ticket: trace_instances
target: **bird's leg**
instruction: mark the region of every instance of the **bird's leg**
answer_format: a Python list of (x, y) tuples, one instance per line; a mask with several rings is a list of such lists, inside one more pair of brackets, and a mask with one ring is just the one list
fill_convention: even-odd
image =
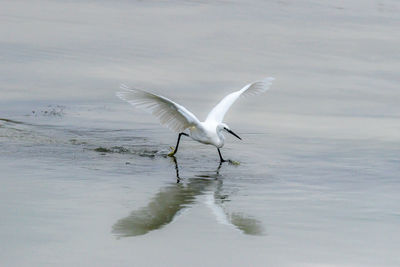
[(180, 134), (179, 132), (177, 143), (175, 149), (168, 154), (168, 156), (173, 156), (177, 153), (179, 144), (180, 143), (180, 139), (182, 135), (186, 136), (190, 136), (189, 135), (183, 132), (181, 132)]
[(227, 161), (223, 159), (219, 148), (217, 148), (219, 155), (221, 164), (223, 162), (225, 162)]

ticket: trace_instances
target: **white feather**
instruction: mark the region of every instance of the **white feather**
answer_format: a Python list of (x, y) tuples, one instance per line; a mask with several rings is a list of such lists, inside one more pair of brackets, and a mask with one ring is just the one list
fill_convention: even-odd
[(115, 93), (119, 98), (126, 101), (132, 105), (136, 107), (146, 111), (152, 114), (158, 118), (161, 124), (166, 126), (170, 129), (176, 132), (182, 132), (187, 128), (191, 126), (195, 126), (199, 124), (199, 120), (189, 111), (184, 107), (178, 104), (167, 98), (138, 89), (130, 89), (125, 85), (121, 85), (122, 91)]
[(232, 93), (224, 97), (211, 111), (206, 118), (206, 122), (214, 122), (221, 123), (226, 113), (229, 109), (232, 104), (241, 96), (247, 96), (259, 94), (264, 92), (268, 90), (274, 78), (270, 77), (257, 81), (247, 85), (240, 90)]

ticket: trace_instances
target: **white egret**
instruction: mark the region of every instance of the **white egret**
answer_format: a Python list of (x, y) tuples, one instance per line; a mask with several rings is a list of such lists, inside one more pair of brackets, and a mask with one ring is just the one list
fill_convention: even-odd
[[(247, 85), (240, 90), (232, 93), (224, 97), (211, 111), (203, 123), (192, 113), (184, 107), (165, 97), (147, 92), (139, 89), (131, 89), (125, 86), (121, 86), (122, 91), (115, 93), (119, 98), (126, 101), (135, 107), (140, 108), (151, 113), (157, 117), (161, 124), (178, 133), (179, 133), (176, 148), (168, 155), (173, 157), (178, 150), (180, 139), (182, 135), (191, 137), (192, 139), (201, 143), (216, 146), (221, 162), (225, 162), (219, 149), (223, 147), (225, 138), (222, 132), (225, 131), (233, 135), (239, 139), (241, 139), (238, 135), (234, 133), (226, 123), (223, 123), (224, 116), (232, 104), (241, 96), (246, 96), (253, 95), (264, 92), (268, 90), (274, 78), (269, 77), (262, 80), (251, 83)], [(187, 129), (189, 130), (189, 134), (182, 132)]]

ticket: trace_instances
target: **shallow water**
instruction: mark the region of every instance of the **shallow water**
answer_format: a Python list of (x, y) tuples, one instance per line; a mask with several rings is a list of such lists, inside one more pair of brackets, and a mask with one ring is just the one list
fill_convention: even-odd
[[(398, 34), (400, 5), (395, 1), (174, 1), (40, 1), (35, 3), (28, 1), (3, 1), (0, 13), (0, 69), (2, 73), (0, 80), (0, 256), (2, 266), (299, 266), (400, 266), (400, 196), (400, 111)], [(203, 119), (219, 98), (249, 82), (267, 76), (276, 77), (270, 91), (258, 97), (240, 100), (226, 116), (226, 121), (244, 140), (228, 137), (222, 152), (224, 156), (241, 164), (219, 164), (217, 150), (183, 138), (175, 159), (167, 156), (178, 136), (158, 124), (152, 117), (118, 100), (114, 95), (120, 83), (147, 89), (174, 99)]]

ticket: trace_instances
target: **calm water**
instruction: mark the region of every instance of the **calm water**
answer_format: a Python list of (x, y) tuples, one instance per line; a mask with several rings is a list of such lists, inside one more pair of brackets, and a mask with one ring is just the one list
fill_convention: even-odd
[[(400, 266), (400, 155), (400, 52), (400, 4), (395, 0), (307, 1), (41, 1), (2, 1), (0, 13), (0, 261), (2, 266)], [(239, 165), (219, 164), (217, 150), (183, 138), (177, 158), (167, 157), (170, 145), (175, 145), (177, 135), (158, 125), (154, 118), (120, 101), (115, 95), (120, 83), (147, 89), (174, 99), (203, 119), (215, 103), (227, 93), (239, 89), (247, 83), (268, 76), (276, 79), (266, 95), (240, 100), (226, 116), (226, 121), (244, 140), (228, 137), (222, 152), (226, 158), (239, 161)]]

